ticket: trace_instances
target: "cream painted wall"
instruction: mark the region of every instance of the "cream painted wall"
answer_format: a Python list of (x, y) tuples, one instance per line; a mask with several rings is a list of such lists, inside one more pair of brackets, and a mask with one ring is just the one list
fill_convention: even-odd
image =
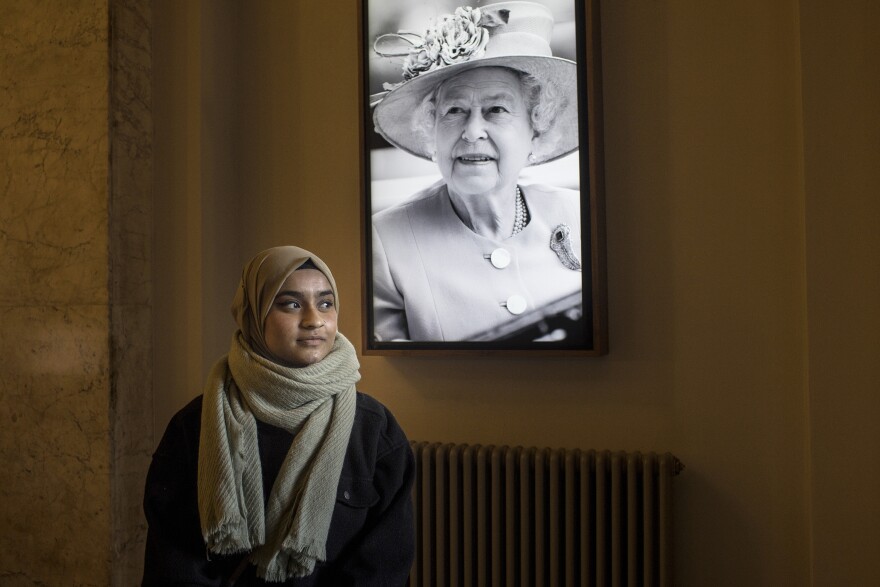
[(811, 506), (813, 533), (813, 570), (816, 585), (880, 585), (880, 564), (877, 556), (880, 540), (880, 433), (877, 422), (880, 411), (880, 252), (880, 86), (880, 38), (875, 31), (880, 20), (880, 5), (870, 0), (843, 3), (830, 12), (822, 1), (802, 1), (801, 16), (804, 101), (804, 172), (808, 284), (806, 289), (809, 320), (809, 384), (812, 463)]
[(201, 102), (202, 91), (201, 58), (201, 12), (199, 3), (156, 0), (153, 6), (154, 177), (154, 270), (153, 274), (154, 344), (154, 435), (157, 441), (171, 416), (181, 405), (183, 398), (196, 395), (201, 388), (203, 373), (203, 288), (212, 288), (203, 281), (202, 257), (203, 247), (202, 195)]
[[(876, 179), (862, 159), (848, 160), (863, 180), (842, 196), (855, 208), (844, 215), (823, 197), (834, 168), (825, 153), (836, 146), (877, 153), (875, 135), (853, 131), (818, 149), (810, 142), (838, 126), (824, 120), (824, 108), (837, 94), (801, 66), (833, 70), (822, 26), (832, 8), (807, 1), (717, 3), (620, 0), (602, 3), (610, 355), (591, 359), (362, 358), (362, 388), (390, 406), (412, 438), (462, 442), (673, 451), (688, 467), (675, 482), (677, 585), (807, 585), (815, 568), (817, 585), (828, 585), (845, 566), (854, 569), (853, 586), (877, 574), (877, 560), (850, 561), (846, 551), (832, 550), (861, 511), (831, 501), (837, 483), (809, 476), (840, 471), (833, 458), (843, 447), (836, 425), (875, 405), (876, 373), (849, 354), (876, 341), (878, 282), (852, 276), (829, 252), (860, 246), (859, 262), (876, 267), (878, 236), (866, 230), (844, 239), (852, 222), (876, 217)], [(333, 269), (342, 294), (341, 328), (354, 342), (361, 339), (359, 299), (361, 284), (356, 3), (338, 4), (330, 11), (322, 1), (262, 2), (240, 11), (233, 2), (180, 3), (158, 0), (155, 5), (156, 36), (166, 41), (162, 71), (156, 63), (156, 108), (157, 206), (169, 214), (156, 228), (156, 291), (157, 309), (156, 400), (157, 435), (171, 414), (197, 393), (213, 352), (222, 352), (233, 326), (227, 312), (242, 261), (263, 247), (290, 242), (318, 251)], [(842, 302), (862, 308), (862, 322), (846, 321), (855, 337), (834, 336), (840, 307), (821, 297), (821, 284), (831, 279)], [(837, 14), (839, 32), (859, 26), (869, 9), (866, 3)], [(877, 454), (878, 439), (860, 415), (852, 440)], [(849, 82), (877, 71), (877, 51), (849, 72)], [(220, 40), (229, 61), (208, 63), (204, 52)], [(838, 114), (845, 121), (872, 108), (867, 99)], [(845, 380), (852, 403), (835, 403), (837, 377)], [(864, 465), (869, 489), (880, 479), (876, 458)], [(876, 540), (876, 531), (863, 524), (853, 541)], [(831, 350), (839, 360), (816, 372), (817, 365)], [(862, 50), (858, 44), (838, 47), (840, 58)], [(829, 215), (836, 232), (820, 230)], [(854, 489), (858, 504), (871, 495)]]

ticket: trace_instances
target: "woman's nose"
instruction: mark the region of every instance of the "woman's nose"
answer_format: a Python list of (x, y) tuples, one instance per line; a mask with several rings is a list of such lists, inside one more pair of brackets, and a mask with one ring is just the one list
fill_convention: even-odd
[(462, 139), (468, 142), (473, 142), (486, 137), (485, 121), (482, 115), (482, 112), (477, 109), (474, 109), (467, 118), (462, 135)]
[(303, 327), (313, 329), (324, 325), (324, 320), (316, 308), (305, 308), (302, 321)]

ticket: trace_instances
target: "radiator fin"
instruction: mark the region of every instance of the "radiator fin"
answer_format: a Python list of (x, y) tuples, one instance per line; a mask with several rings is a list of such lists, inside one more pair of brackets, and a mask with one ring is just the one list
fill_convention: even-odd
[(523, 586), (672, 587), (672, 478), (684, 468), (672, 454), (553, 449), (412, 442), (418, 471), (413, 491), (417, 529), (417, 553), (410, 578), (412, 587)]

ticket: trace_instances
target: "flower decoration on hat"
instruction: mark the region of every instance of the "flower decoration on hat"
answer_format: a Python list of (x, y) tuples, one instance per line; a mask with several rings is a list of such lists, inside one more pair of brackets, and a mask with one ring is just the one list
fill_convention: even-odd
[[(489, 42), (491, 28), (507, 23), (509, 10), (485, 10), (465, 6), (456, 8), (455, 13), (441, 16), (436, 25), (428, 28), (422, 36), (411, 33), (401, 33), (381, 35), (374, 43), (376, 53), (385, 57), (396, 57), (405, 56), (403, 67), (403, 82), (393, 84), (387, 83), (383, 84), (384, 90), (392, 90), (421, 74), (454, 64), (468, 61), (482, 56)], [(380, 50), (379, 45), (388, 41), (388, 39), (403, 40), (411, 46), (404, 51)]]

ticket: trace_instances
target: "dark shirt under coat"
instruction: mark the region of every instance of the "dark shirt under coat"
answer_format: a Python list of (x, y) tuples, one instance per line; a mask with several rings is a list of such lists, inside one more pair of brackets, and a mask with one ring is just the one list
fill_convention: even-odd
[[(254, 566), (250, 564), (235, 584), (241, 587), (264, 585), (308, 587), (327, 586), (405, 586), (413, 562), (415, 543), (411, 489), (415, 470), (413, 454), (405, 435), (393, 416), (381, 403), (367, 395), (358, 392), (353, 428), (344, 461), (327, 542), (327, 562), (318, 562), (313, 575), (280, 583), (268, 583), (256, 577)], [(173, 417), (153, 457), (145, 488), (144, 508), (149, 528), (146, 547), (143, 586), (221, 586), (242, 560), (242, 555), (220, 556), (207, 552), (201, 533), (197, 500), (197, 469), (202, 399), (200, 395)], [(258, 437), (265, 501), (293, 440), (293, 434), (257, 420)]]

